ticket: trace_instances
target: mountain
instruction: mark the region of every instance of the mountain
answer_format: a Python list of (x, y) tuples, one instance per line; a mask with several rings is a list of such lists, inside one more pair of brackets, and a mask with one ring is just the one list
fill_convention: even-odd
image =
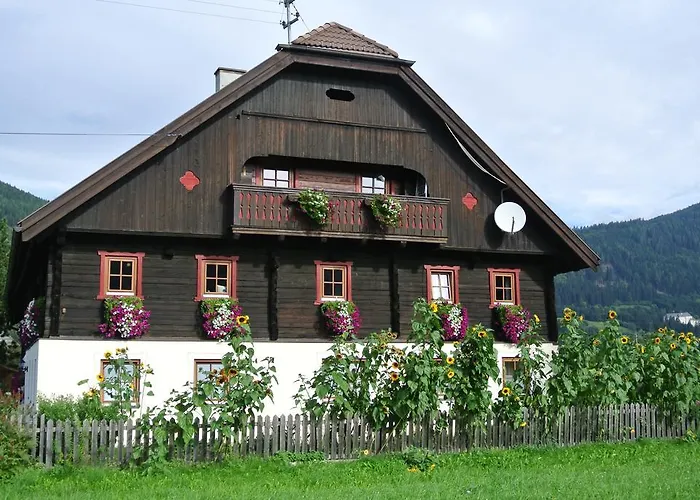
[(4, 182), (0, 181), (0, 219), (5, 218), (10, 227), (14, 226), (17, 222), (37, 209), (46, 203), (47, 201), (14, 187)]
[(603, 320), (610, 306), (615, 307), (624, 326), (640, 329), (655, 329), (662, 324), (664, 314), (670, 312), (688, 312), (700, 318), (700, 218), (700, 203), (679, 211), (647, 220), (642, 219), (595, 225), (574, 230), (602, 257), (599, 272), (585, 270), (558, 276), (556, 282), (558, 309), (569, 306), (593, 321)]

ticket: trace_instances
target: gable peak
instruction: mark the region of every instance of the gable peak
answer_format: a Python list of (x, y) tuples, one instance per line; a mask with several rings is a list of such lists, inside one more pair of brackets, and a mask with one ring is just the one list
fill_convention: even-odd
[(380, 43), (345, 26), (335, 22), (328, 22), (296, 38), (290, 44), (312, 47), (370, 54), (398, 58), (398, 53), (387, 46)]

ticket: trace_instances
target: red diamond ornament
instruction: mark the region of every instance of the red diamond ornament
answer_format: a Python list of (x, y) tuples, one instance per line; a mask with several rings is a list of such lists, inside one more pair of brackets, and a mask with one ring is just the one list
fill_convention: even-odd
[(462, 202), (469, 211), (473, 210), (473, 208), (477, 205), (478, 201), (476, 197), (471, 193), (469, 192), (462, 198)]
[(184, 175), (180, 177), (180, 183), (184, 186), (187, 191), (192, 191), (196, 186), (200, 184), (200, 180), (191, 170), (187, 170)]

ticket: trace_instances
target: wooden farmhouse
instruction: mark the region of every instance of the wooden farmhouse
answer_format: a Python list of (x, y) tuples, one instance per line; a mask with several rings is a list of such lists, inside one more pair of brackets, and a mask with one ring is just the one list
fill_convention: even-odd
[[(225, 347), (202, 334), (199, 302), (206, 297), (235, 297), (249, 318), (258, 356), (274, 356), (280, 385), (275, 391), (275, 409), (289, 412), (298, 374), (311, 375), (333, 340), (324, 327), (319, 305), (328, 300), (352, 300), (362, 315), (361, 337), (369, 332), (392, 328), (401, 343), (410, 329), (413, 301), (420, 297), (463, 304), (471, 322), (492, 326), (494, 303), (520, 303), (540, 318), (550, 342), (557, 341), (554, 275), (599, 265), (599, 258), (465, 123), (395, 51), (338, 23), (328, 23), (278, 48), (275, 54), (249, 71), (216, 70), (217, 91), (201, 103), (20, 222), (14, 230), (7, 294), (12, 320), (21, 321), (31, 300), (44, 299), (37, 340), (26, 353), (25, 395), (30, 402), (39, 394), (80, 393), (77, 381), (101, 372), (105, 350), (128, 344), (131, 357), (153, 366), (155, 399), (164, 399), (172, 389), (194, 380), (203, 366), (215, 366)], [(133, 340), (106, 339), (97, 330), (103, 320), (104, 298), (137, 295), (151, 314), (148, 334)], [(326, 192), (331, 210), (327, 223), (320, 226), (300, 209), (299, 194), (309, 188)], [(377, 194), (390, 195), (402, 208), (397, 226), (380, 225), (369, 206)], [(503, 230), (494, 219), (497, 207), (509, 201), (523, 208), (525, 226), (518, 232)], [(498, 342), (499, 357), (507, 359), (514, 346)]]

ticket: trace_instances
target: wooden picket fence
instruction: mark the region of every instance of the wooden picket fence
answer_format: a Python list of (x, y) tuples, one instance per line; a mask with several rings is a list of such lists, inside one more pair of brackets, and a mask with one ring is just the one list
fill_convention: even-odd
[[(248, 426), (233, 439), (227, 451), (237, 456), (253, 455), (267, 457), (283, 451), (299, 453), (321, 451), (327, 459), (344, 459), (357, 457), (362, 450), (368, 449), (372, 454), (401, 451), (412, 445), (438, 452), (459, 452), (479, 448), (506, 448), (519, 446), (556, 445), (564, 446), (590, 442), (616, 442), (647, 438), (681, 438), (690, 430), (697, 431), (697, 421), (693, 418), (678, 420), (665, 419), (653, 406), (639, 404), (606, 407), (570, 408), (556, 419), (532, 419), (526, 426), (515, 429), (510, 425), (497, 419), (489, 419), (482, 425), (464, 426), (453, 420), (445, 428), (437, 429), (433, 420), (409, 423), (403, 430), (395, 432), (385, 429), (373, 432), (361, 418), (336, 419), (325, 417), (317, 420), (306, 415), (260, 416), (251, 420)], [(17, 423), (33, 436), (31, 453), (38, 462), (50, 467), (55, 464), (67, 462), (96, 465), (125, 463), (130, 460), (137, 446), (148, 448), (153, 439), (153, 430), (143, 434), (135, 421), (113, 421), (55, 422), (34, 414), (17, 415)], [(195, 437), (186, 447), (176, 444), (176, 434), (169, 434), (169, 458), (188, 462), (215, 461), (219, 456), (220, 434), (204, 425), (196, 425)]]

